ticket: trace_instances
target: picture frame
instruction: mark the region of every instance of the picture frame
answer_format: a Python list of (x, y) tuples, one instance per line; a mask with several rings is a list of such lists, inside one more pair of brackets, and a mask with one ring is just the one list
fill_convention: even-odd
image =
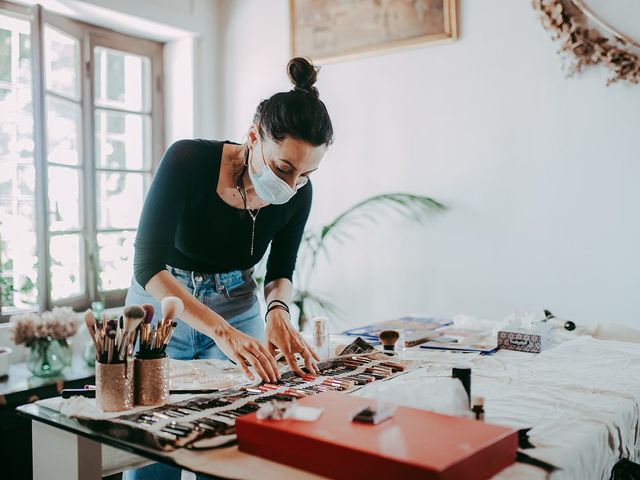
[(317, 63), (327, 63), (415, 47), (426, 44), (435, 45), (456, 41), (458, 34), (457, 0), (290, 0), (290, 32), (292, 57), (301, 56), (308, 57)]

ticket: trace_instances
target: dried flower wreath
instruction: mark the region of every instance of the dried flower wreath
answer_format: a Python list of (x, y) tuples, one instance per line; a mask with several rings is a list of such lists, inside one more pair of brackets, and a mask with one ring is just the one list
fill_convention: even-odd
[[(568, 77), (580, 72), (586, 66), (602, 64), (612, 70), (612, 74), (608, 80), (607, 85), (620, 81), (627, 81), (634, 85), (640, 83), (640, 44), (615, 30), (601, 20), (580, 0), (532, 0), (533, 8), (540, 12), (543, 25), (546, 29), (552, 32), (552, 38), (562, 43), (559, 52), (571, 58), (568, 68)], [(608, 35), (603, 35), (599, 29), (588, 25), (589, 20), (608, 31)]]

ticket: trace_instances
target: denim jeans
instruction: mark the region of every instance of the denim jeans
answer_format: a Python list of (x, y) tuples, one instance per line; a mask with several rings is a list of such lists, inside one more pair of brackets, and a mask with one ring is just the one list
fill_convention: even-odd
[[(188, 292), (212, 310), (222, 316), (230, 325), (264, 343), (264, 324), (256, 294), (256, 284), (252, 277), (252, 270), (247, 270), (216, 274), (193, 272), (167, 266), (168, 270)], [(213, 339), (195, 330), (182, 320), (177, 319), (177, 326), (166, 349), (170, 358), (183, 360), (198, 359), (227, 359), (226, 355), (217, 347)], [(161, 464), (154, 464), (139, 469), (126, 471), (123, 477), (126, 480), (179, 480), (181, 469)], [(163, 317), (160, 303), (133, 279), (126, 297), (126, 305), (147, 303), (154, 306), (154, 322)], [(198, 479), (207, 478), (199, 475)]]

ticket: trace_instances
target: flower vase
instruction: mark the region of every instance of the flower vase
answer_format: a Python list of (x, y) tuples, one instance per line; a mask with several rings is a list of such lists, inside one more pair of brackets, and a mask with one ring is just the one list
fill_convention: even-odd
[(72, 342), (70, 338), (66, 338), (58, 340), (60, 347), (60, 354), (63, 360), (64, 366), (71, 366), (72, 362), (73, 355)]
[(65, 368), (63, 348), (58, 341), (48, 338), (42, 338), (35, 341), (31, 346), (27, 361), (27, 365), (30, 371), (35, 375), (41, 377), (45, 377), (56, 376)]

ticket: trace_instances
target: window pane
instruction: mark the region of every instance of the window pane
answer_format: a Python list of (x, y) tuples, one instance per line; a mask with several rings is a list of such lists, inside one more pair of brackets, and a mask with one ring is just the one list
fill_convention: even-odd
[(7, 82), (11, 82), (12, 76), (12, 34), (10, 30), (0, 28), (0, 81)]
[(94, 50), (94, 57), (95, 73), (94, 77), (95, 97), (95, 105), (100, 106), (107, 106), (136, 111), (148, 112), (150, 108), (151, 87), (150, 70), (150, 58), (97, 46)]
[(17, 180), (16, 184), (17, 188), (17, 194), (21, 197), (33, 198), (35, 195), (35, 169), (33, 164), (27, 164), (19, 163), (16, 165), (17, 169)]
[(19, 61), (18, 66), (18, 82), (31, 86), (31, 52), (30, 35), (27, 33), (19, 33), (19, 48), (18, 57)]
[(98, 172), (97, 179), (98, 228), (136, 228), (144, 198), (144, 181), (145, 174), (129, 173), (116, 173)]
[(31, 68), (29, 36), (29, 22), (8, 15), (0, 14), (0, 79), (3, 83), (0, 89), (0, 285), (3, 307), (16, 308), (31, 308), (38, 304), (35, 208), (35, 173), (33, 159), (33, 123), (30, 76)]
[(12, 90), (8, 88), (0, 88), (0, 158), (11, 154), (11, 149), (15, 147), (16, 127), (15, 122), (11, 120), (15, 114), (15, 97), (12, 93)]
[(51, 91), (64, 95), (76, 100), (80, 98), (80, 49), (78, 40), (49, 26), (45, 26), (44, 32), (45, 54), (45, 74), (46, 88)]
[[(0, 287), (2, 291), (2, 307), (27, 308), (37, 305), (37, 269), (36, 238), (34, 220), (35, 216), (33, 200), (22, 200), (12, 199), (2, 195), (0, 199)], [(2, 165), (3, 170), (6, 165)]]
[(53, 231), (59, 231), (80, 229), (81, 225), (80, 214), (81, 216), (80, 183), (80, 171), (74, 168), (51, 166), (48, 169), (48, 181), (49, 215), (50, 229)]
[(51, 97), (47, 97), (47, 139), (48, 161), (61, 164), (70, 165), (80, 165), (80, 155), (81, 109), (79, 105), (75, 103)]
[(151, 126), (149, 115), (127, 114), (97, 109), (95, 115), (96, 156), (98, 168), (143, 170), (149, 168), (150, 164), (151, 136), (150, 132)]
[(58, 300), (81, 294), (84, 290), (84, 280), (81, 273), (83, 270), (81, 267), (81, 240), (80, 235), (72, 234), (74, 235), (55, 235), (50, 238), (50, 244), (51, 266), (50, 270), (51, 276), (51, 294), (53, 300)]
[(99, 262), (99, 291), (105, 291), (128, 288), (130, 284), (133, 273), (133, 257), (135, 232), (118, 232), (116, 233), (102, 233), (98, 234)]

